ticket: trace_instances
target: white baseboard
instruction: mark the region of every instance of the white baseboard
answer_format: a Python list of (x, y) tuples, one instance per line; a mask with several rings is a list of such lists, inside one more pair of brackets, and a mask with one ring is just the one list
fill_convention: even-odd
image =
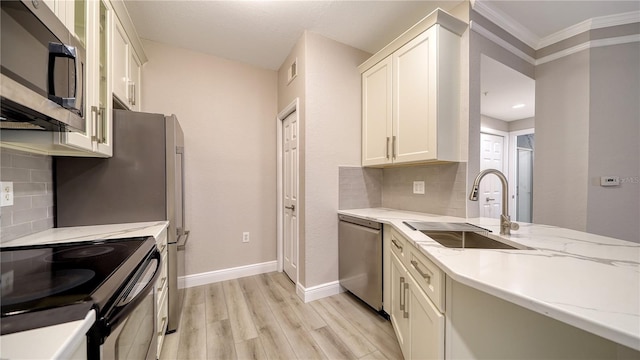
[(260, 263), (237, 267), (196, 274), (188, 275), (178, 278), (178, 288), (199, 286), (228, 280), (236, 279), (248, 276), (277, 271), (277, 261), (270, 261), (268, 262)]
[(335, 281), (333, 282), (327, 283), (307, 288), (298, 283), (296, 289), (297, 294), (305, 303), (338, 294), (346, 290), (340, 286), (339, 281)]

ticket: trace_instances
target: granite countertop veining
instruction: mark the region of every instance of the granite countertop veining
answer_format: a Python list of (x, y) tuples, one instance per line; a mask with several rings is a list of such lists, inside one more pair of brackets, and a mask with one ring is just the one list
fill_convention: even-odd
[[(453, 280), (631, 348), (640, 351), (640, 244), (553, 226), (520, 223), (520, 229), (509, 236), (499, 235), (499, 219), (473, 218), (468, 219), (395, 210), (383, 208), (366, 209), (340, 210), (339, 214), (350, 215), (391, 225), (413, 243), (431, 260), (444, 270)], [(460, 249), (446, 248), (422, 233), (406, 226), (402, 221), (467, 222), (491, 230), (491, 237), (499, 237), (534, 249), (532, 250)]]

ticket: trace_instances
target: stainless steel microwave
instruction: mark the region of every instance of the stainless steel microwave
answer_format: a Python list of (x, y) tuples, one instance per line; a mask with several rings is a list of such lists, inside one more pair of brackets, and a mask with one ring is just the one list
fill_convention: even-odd
[(85, 81), (85, 50), (80, 42), (41, 0), (22, 0), (18, 1), (1, 1), (0, 90), (0, 128), (5, 129), (21, 129), (59, 131), (85, 131), (85, 111), (84, 107)]

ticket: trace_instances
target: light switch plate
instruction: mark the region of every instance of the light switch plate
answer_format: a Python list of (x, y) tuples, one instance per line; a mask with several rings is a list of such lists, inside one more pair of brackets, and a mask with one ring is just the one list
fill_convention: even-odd
[(0, 206), (9, 206), (13, 205), (14, 201), (13, 182), (0, 182), (1, 197), (0, 198)]
[(425, 182), (423, 181), (414, 181), (413, 184), (413, 194), (425, 194)]

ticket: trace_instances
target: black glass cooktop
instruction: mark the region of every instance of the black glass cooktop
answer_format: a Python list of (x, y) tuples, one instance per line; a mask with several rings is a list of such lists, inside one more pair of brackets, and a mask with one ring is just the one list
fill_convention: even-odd
[[(0, 301), (3, 323), (10, 319), (17, 319), (16, 315), (37, 313), (49, 315), (51, 309), (66, 307), (77, 308), (80, 313), (84, 312), (84, 316), (90, 308), (105, 306), (111, 296), (123, 285), (125, 279), (111, 279), (117, 270), (124, 265), (148, 238), (133, 238), (22, 247), (0, 248), (1, 293)], [(97, 297), (96, 291), (102, 288)], [(74, 320), (63, 319), (59, 322)]]

